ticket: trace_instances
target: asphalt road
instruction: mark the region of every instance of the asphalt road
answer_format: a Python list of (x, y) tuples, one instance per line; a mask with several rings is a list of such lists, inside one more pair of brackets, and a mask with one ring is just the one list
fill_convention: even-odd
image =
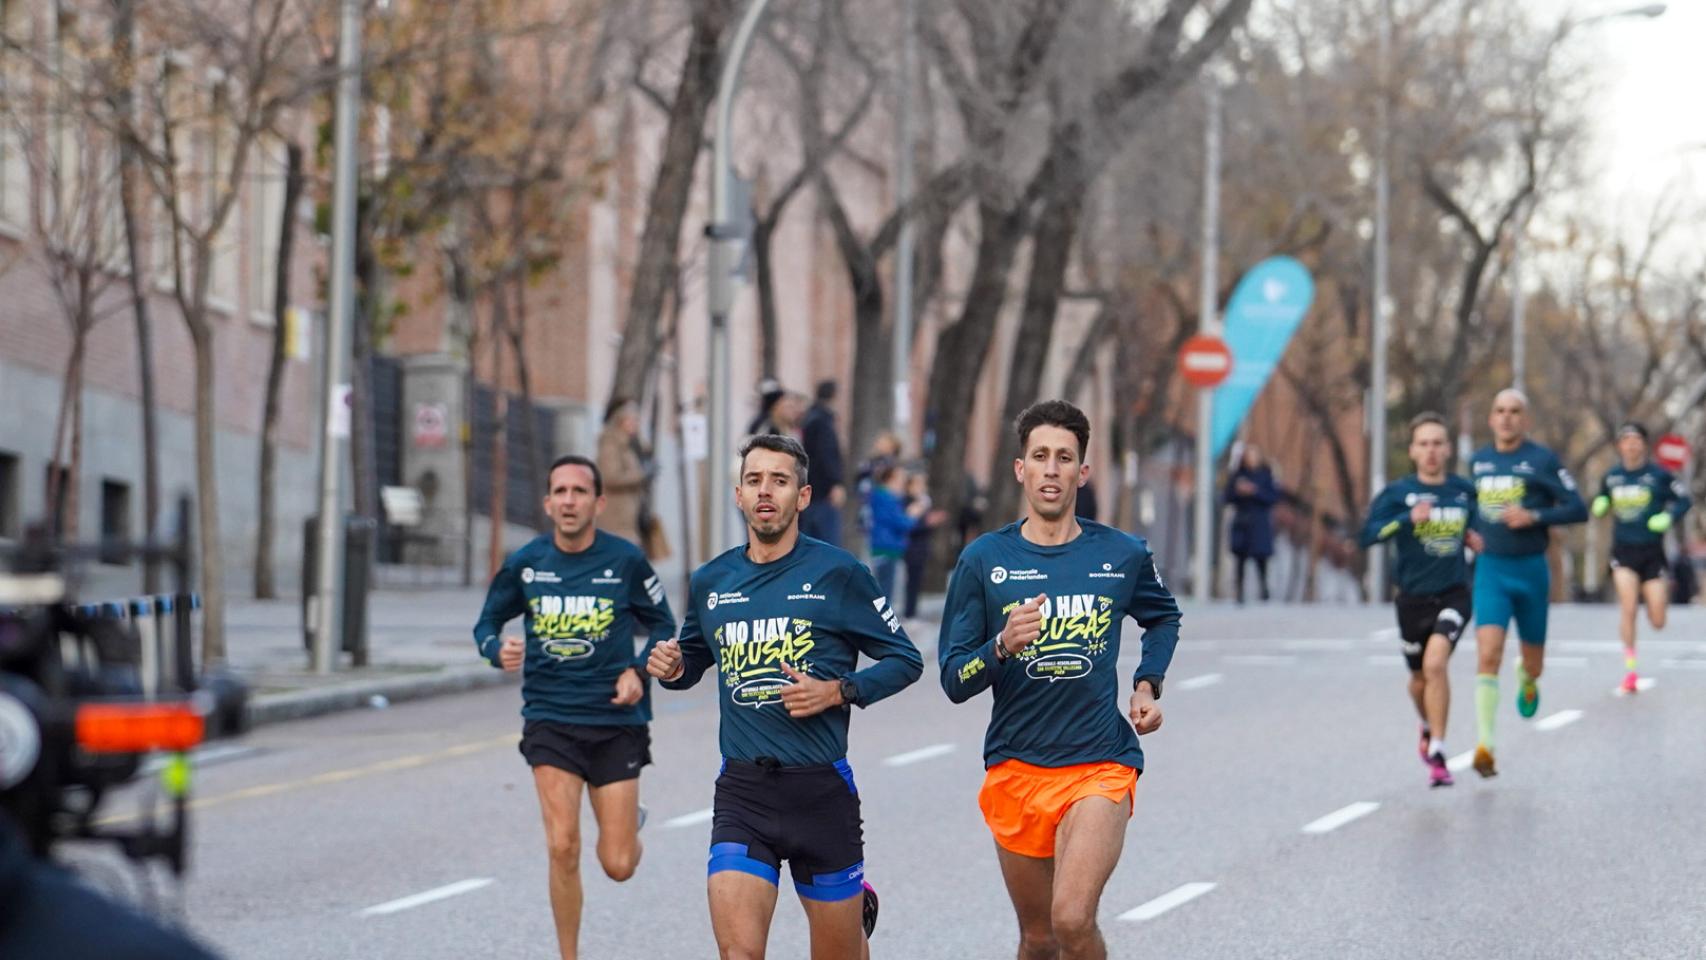
[[(1390, 615), (1384, 608), (1256, 607), (1190, 611), (1164, 700), (1165, 728), (1143, 741), (1148, 762), (1122, 859), (1103, 900), (1101, 922), (1115, 958), (1698, 957), (1706, 954), (1706, 804), (1706, 610), (1683, 610), (1643, 657), (1654, 686), (1633, 698), (1612, 694), (1622, 666), (1610, 609), (1558, 607), (1538, 719), (1519, 721), (1508, 669), (1499, 722), (1501, 777), (1486, 782), (1464, 769), (1455, 788), (1428, 790)], [(266, 728), (201, 765), (193, 869), (182, 903), (192, 928), (233, 958), (554, 958), (541, 827), (528, 771), (514, 747), (519, 729), (517, 691), (503, 688)], [(864, 799), (869, 876), (884, 900), (872, 955), (902, 958), (1010, 958), (1017, 934), (975, 801), (988, 699), (950, 705), (929, 669), (919, 685), (854, 717), (851, 757)], [(711, 786), (718, 762), (715, 707), (707, 683), (689, 694), (660, 693), (653, 758), (641, 788), (651, 813), (639, 875), (619, 886), (598, 872), (588, 829), (583, 957), (614, 958), (715, 956), (703, 891)], [(1473, 746), (1472, 651), (1454, 656), (1453, 754)], [(778, 907), (771, 956), (805, 957), (804, 917), (789, 890)], [(1135, 664), (1135, 628), (1127, 624), (1127, 670)]]

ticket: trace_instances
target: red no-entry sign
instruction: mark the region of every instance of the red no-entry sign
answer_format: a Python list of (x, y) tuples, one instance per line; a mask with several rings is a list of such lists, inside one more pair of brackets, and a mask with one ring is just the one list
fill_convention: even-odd
[(1691, 450), (1686, 438), (1676, 434), (1668, 434), (1659, 438), (1653, 448), (1655, 460), (1671, 472), (1680, 472), (1689, 461)]
[(1214, 335), (1198, 334), (1187, 339), (1181, 347), (1178, 364), (1179, 371), (1183, 379), (1192, 386), (1200, 388), (1214, 388), (1227, 379), (1232, 367), (1232, 356), (1224, 341)]

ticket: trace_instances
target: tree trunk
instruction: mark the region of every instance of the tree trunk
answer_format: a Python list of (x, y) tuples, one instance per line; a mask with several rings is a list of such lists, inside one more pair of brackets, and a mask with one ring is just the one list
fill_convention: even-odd
[(370, 235), (357, 227), (357, 264), (360, 290), (352, 323), (351, 404), (351, 430), (350, 445), (354, 511), (359, 517), (376, 518), (378, 514), (378, 486), (374, 391), (374, 332), (383, 304), (383, 274)]
[[(205, 292), (203, 288), (198, 293), (193, 316), (186, 317), (194, 349), (196, 411), (194, 415), (200, 584), (202, 607), (203, 668), (225, 661), (227, 657), (224, 630), (224, 566), (218, 513), (215, 402), (216, 359), (214, 353), (214, 331), (205, 318)], [(206, 277), (212, 249), (197, 242), (198, 277)], [(205, 280), (197, 280), (198, 287), (205, 288)]]
[(73, 330), (73, 342), (61, 388), (61, 394), (52, 439), (49, 479), (44, 506), (52, 533), (57, 539), (66, 536), (65, 500), (68, 487), (66, 449), (68, 428), (74, 390), (71, 372), (80, 361), (81, 337)]
[(729, 17), (729, 0), (700, 0), (696, 3), (686, 57), (669, 115), (663, 148), (650, 197), (624, 330), (609, 401), (613, 403), (636, 385), (644, 383), (658, 352), (658, 321), (669, 289), (706, 116), (717, 89), (720, 40)]
[(274, 579), (273, 550), (275, 531), (277, 438), (283, 377), (287, 348), (287, 323), (295, 232), (294, 210), (299, 200), (303, 183), (303, 150), (293, 142), (287, 144), (287, 162), (282, 220), (275, 277), (272, 341), (264, 396), (257, 504), (257, 538), (254, 565), (254, 594), (257, 599), (271, 599), (277, 596)]
[(770, 244), (774, 233), (775, 222), (767, 218), (754, 223), (750, 248), (754, 263), (756, 287), (759, 310), (759, 337), (761, 345), (761, 377), (776, 378), (778, 367), (777, 349), (778, 323), (773, 267)]
[[(1084, 201), (1082, 191), (1051, 195), (1039, 219), (1033, 235), (1031, 267), (1008, 379), (1000, 427), (1003, 440), (993, 452), (989, 477), (1001, 476), (1014, 453), (1006, 439), (1007, 431), (1026, 407), (1042, 398), (1038, 395), (1047, 363), (1061, 294)], [(1019, 487), (1009, 483), (993, 483), (989, 494), (990, 512), (994, 517), (1011, 517), (1019, 515)]]
[(78, 332), (74, 349), (75, 363), (69, 374), (71, 385), (70, 431), (68, 466), (64, 483), (65, 535), (68, 540), (76, 540), (80, 525), (80, 499), (82, 467), (83, 410), (85, 376), (87, 352), (87, 340), (92, 322), (88, 287), (84, 285), (79, 303)]
[(495, 575), (504, 561), (504, 529), (506, 508), (508, 395), (502, 383), (505, 313), (503, 284), (493, 284), (493, 328), (491, 340), (494, 425), (491, 441), (491, 484), (489, 514), (489, 562), (488, 577)]
[(530, 366), (525, 341), (526, 320), (526, 271), (517, 271), (514, 280), (514, 322), (508, 325), (509, 335), (524, 413), (524, 431), (525, 455), (529, 476), (536, 478), (543, 485), (546, 481), (546, 472), (531, 382)]
[[(1022, 216), (980, 203), (980, 241), (974, 271), (958, 321), (939, 335), (928, 386), (925, 430), (934, 433), (935, 443), (927, 458), (931, 499), (951, 517), (957, 517), (965, 502), (966, 456), (968, 433), (964, 426), (972, 419), (976, 389), (1006, 294), (1009, 274), (1023, 235)], [(954, 563), (959, 547), (955, 523), (944, 523), (933, 538), (932, 559), (926, 582), (938, 589)], [(987, 520), (1004, 523), (1012, 518), (991, 515)], [(991, 485), (1000, 485), (1000, 477), (991, 477)]]
[[(152, 346), (150, 314), (141, 249), (141, 229), (138, 219), (139, 192), (143, 184), (137, 174), (137, 149), (128, 135), (119, 136), (120, 199), (128, 266), (127, 280), (135, 323), (139, 372), (143, 472), (142, 481), (142, 538), (150, 542), (157, 534), (160, 499), (159, 483), (157, 413), (151, 352)], [(114, 0), (113, 38), (116, 76), (132, 77), (134, 14), (135, 0)], [(122, 132), (131, 130), (134, 99), (128, 83), (114, 84), (115, 106)], [(159, 562), (151, 557), (143, 561), (143, 592), (152, 595), (160, 590)]]

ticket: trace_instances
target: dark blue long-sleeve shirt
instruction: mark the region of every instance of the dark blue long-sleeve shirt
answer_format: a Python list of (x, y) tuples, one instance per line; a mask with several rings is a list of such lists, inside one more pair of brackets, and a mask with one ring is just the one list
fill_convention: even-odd
[[(941, 684), (952, 701), (961, 703), (989, 687), (995, 698), (983, 749), (986, 768), (1011, 758), (1048, 768), (1112, 760), (1141, 769), (1144, 756), (1126, 714), (1117, 667), (1123, 618), (1130, 616), (1144, 628), (1141, 659), (1132, 678), (1164, 679), (1177, 642), (1181, 615), (1176, 603), (1157, 574), (1153, 556), (1144, 540), (1092, 521), (1080, 520), (1081, 534), (1068, 544), (1047, 546), (1030, 543), (1017, 522), (980, 537), (963, 551), (950, 583), (938, 653)], [(1012, 609), (1039, 594), (1046, 595), (1041, 638), (1007, 661), (997, 661), (995, 645)]]
[[(1475, 528), (1481, 533), (1488, 555), (1512, 556), (1542, 553), (1548, 548), (1550, 526), (1578, 523), (1587, 520), (1587, 509), (1580, 496), (1574, 480), (1552, 451), (1527, 439), (1507, 454), (1490, 445), (1475, 453), (1470, 463), (1477, 496)], [(1537, 522), (1527, 528), (1513, 529), (1504, 524), (1504, 514), (1512, 503), (1535, 513)]]
[(1651, 517), (1666, 512), (1670, 513), (1673, 523), (1679, 521), (1692, 505), (1685, 486), (1668, 471), (1649, 461), (1635, 470), (1628, 470), (1620, 463), (1606, 475), (1601, 484), (1600, 495), (1609, 499), (1611, 511), (1614, 517), (1614, 542), (1620, 544), (1640, 544), (1663, 543), (1664, 534), (1652, 531), (1647, 524)]
[[(789, 716), (780, 695), (791, 682), (781, 670), (781, 663), (819, 679), (851, 678), (858, 691), (856, 703), (864, 708), (915, 683), (922, 671), (921, 657), (867, 568), (845, 550), (803, 535), (794, 549), (780, 559), (760, 564), (749, 559), (744, 546), (727, 551), (701, 567), (691, 577), (689, 605), (679, 640), (685, 672), (661, 685), (672, 690), (690, 688), (713, 666), (719, 675), (720, 744), (723, 757), (751, 762), (767, 756), (786, 766), (826, 765), (846, 757), (849, 710), (836, 708), (802, 719)], [(860, 653), (876, 662), (856, 670)]]
[[(1372, 504), (1359, 542), (1365, 548), (1387, 540), (1397, 544), (1396, 583), (1401, 592), (1411, 596), (1436, 594), (1469, 581), (1463, 543), (1476, 503), (1476, 489), (1467, 479), (1449, 474), (1442, 484), (1426, 484), (1413, 474), (1395, 481), (1381, 492)], [(1411, 511), (1417, 502), (1431, 503), (1429, 519), (1418, 525), (1411, 521)]]
[[(649, 685), (639, 704), (624, 706), (610, 704), (620, 673), (636, 667), (645, 680), (644, 667), (653, 645), (675, 634), (675, 622), (658, 577), (640, 548), (622, 538), (597, 530), (592, 546), (579, 554), (560, 551), (549, 534), (538, 537), (510, 555), (493, 579), (473, 637), (481, 656), (498, 667), (503, 625), (520, 615), (526, 619), (522, 717), (588, 725), (638, 725), (651, 720)], [(634, 637), (643, 630), (648, 642), (636, 653)]]

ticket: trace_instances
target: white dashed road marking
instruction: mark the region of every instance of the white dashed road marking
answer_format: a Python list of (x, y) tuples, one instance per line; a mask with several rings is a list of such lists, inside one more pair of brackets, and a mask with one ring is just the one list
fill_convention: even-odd
[(472, 878), (367, 908), (361, 911), (359, 915), (365, 917), (385, 915), (409, 909), (477, 890), (494, 883), (493, 878)]
[(1177, 683), (1176, 688), (1180, 690), (1197, 690), (1218, 684), (1224, 679), (1221, 673), (1209, 673), (1182, 680)]
[(1217, 885), (1212, 882), (1191, 882), (1183, 885), (1165, 894), (1120, 915), (1118, 919), (1124, 921), (1147, 921), (1212, 891)]
[(675, 817), (666, 821), (662, 825), (665, 829), (680, 828), (710, 822), (713, 817), (713, 808), (707, 808)]
[(1303, 827), (1303, 833), (1324, 834), (1370, 814), (1379, 809), (1380, 803), (1368, 801), (1358, 801), (1309, 823)]
[(1570, 709), (1557, 712), (1535, 722), (1535, 729), (1541, 731), (1552, 731), (1568, 725), (1580, 719), (1584, 715), (1581, 710)]
[(892, 767), (905, 766), (952, 753), (957, 749), (953, 743), (942, 743), (887, 757), (882, 761), (884, 765)]

